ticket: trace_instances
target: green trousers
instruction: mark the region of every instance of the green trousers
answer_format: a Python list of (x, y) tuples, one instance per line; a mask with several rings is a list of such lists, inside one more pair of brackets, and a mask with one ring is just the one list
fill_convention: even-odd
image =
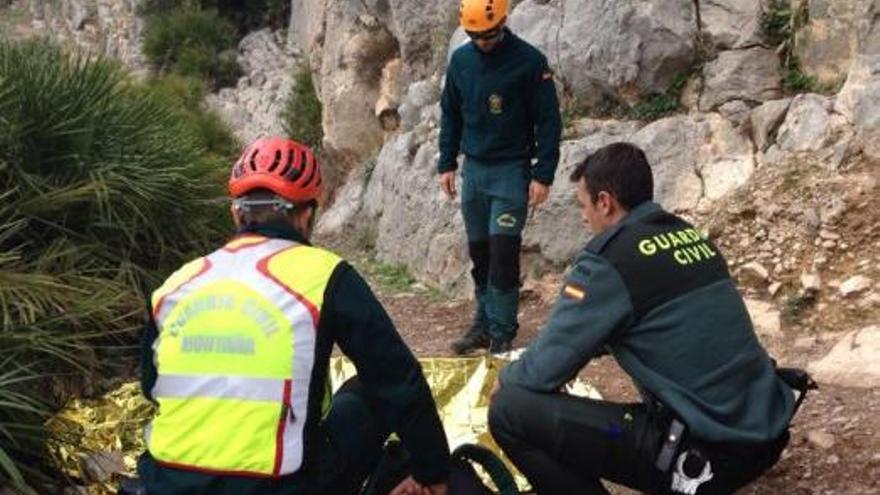
[(530, 181), (529, 162), (523, 159), (507, 162), (486, 164), (466, 157), (462, 170), (462, 210), (473, 268), (471, 272), (474, 281), (477, 305), (475, 323), (481, 327), (494, 339), (511, 340), (515, 337), (518, 326), (517, 316), (520, 280), (520, 250), (522, 239), (521, 234), (525, 224), (528, 206), (528, 189)]

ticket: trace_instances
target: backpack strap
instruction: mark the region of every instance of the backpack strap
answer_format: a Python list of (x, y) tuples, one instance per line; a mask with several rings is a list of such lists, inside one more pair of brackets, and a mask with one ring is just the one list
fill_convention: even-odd
[(373, 474), (370, 477), (366, 485), (360, 493), (363, 495), (384, 495), (390, 492), (410, 474), (410, 464), (411, 456), (399, 440), (389, 440), (383, 448), (383, 452)]
[(480, 466), (487, 472), (499, 491), (499, 495), (519, 495), (520, 493), (513, 476), (507, 467), (500, 458), (487, 448), (478, 445), (470, 444), (462, 444), (452, 452), (453, 459), (460, 459), (465, 461), (474, 462)]
[(807, 395), (808, 391), (818, 389), (818, 385), (805, 370), (798, 368), (776, 368), (776, 373), (779, 378), (797, 393), (796, 401), (792, 415), (792, 420), (799, 409)]

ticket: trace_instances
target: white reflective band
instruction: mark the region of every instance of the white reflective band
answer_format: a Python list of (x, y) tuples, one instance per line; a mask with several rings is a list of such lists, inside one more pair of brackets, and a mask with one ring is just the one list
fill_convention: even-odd
[(277, 379), (228, 376), (167, 375), (159, 375), (152, 391), (153, 396), (158, 399), (163, 398), (189, 398), (193, 397), (214, 398), (225, 398), (258, 401), (282, 402), (284, 398), (285, 380)]

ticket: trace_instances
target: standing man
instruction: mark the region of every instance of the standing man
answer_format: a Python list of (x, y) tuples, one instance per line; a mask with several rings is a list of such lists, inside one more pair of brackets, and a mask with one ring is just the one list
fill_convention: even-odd
[[(288, 139), (263, 137), (248, 147), (234, 166), (228, 183), (238, 235), (214, 252), (190, 262), (173, 274), (152, 296), (141, 361), (143, 393), (159, 407), (147, 431), (147, 451), (139, 461), (139, 474), (150, 495), (240, 495), (355, 494), (374, 470), (389, 431), (395, 431), (413, 456), (412, 476), (398, 485), (393, 495), (444, 495), (450, 465), (447, 442), (430, 392), (418, 364), (366, 283), (351, 266), (331, 252), (308, 244), (323, 187), (320, 170), (311, 149)], [(359, 377), (347, 382), (331, 397), (327, 373), (334, 343), (355, 363)]]
[(473, 268), (471, 272), (475, 287), (476, 310), (472, 326), (451, 346), (457, 355), (488, 347), (493, 354), (509, 351), (518, 328), (517, 314), (519, 296), (521, 235), (529, 207), (534, 207), (546, 200), (558, 164), (561, 121), (553, 76), (544, 54), (505, 28), (508, 0), (461, 0), (460, 23), (472, 40), (452, 53), (441, 101), (442, 115), (439, 143), (440, 155), (438, 166), (441, 188), (451, 200), (456, 194), (455, 174), (459, 150), (465, 155), (462, 174), (462, 210)]
[[(502, 370), (488, 416), (493, 437), (541, 495), (606, 494), (600, 478), (653, 494), (728, 494), (752, 481), (776, 463), (788, 440), (788, 426), (794, 410), (794, 395), (759, 342), (742, 299), (716, 246), (688, 223), (652, 202), (654, 180), (644, 153), (632, 144), (616, 143), (600, 149), (578, 166), (572, 175), (584, 223), (596, 234), (570, 269), (548, 323), (522, 357)], [(593, 357), (609, 352), (633, 380), (643, 395), (643, 403), (621, 404), (574, 397), (559, 392)]]

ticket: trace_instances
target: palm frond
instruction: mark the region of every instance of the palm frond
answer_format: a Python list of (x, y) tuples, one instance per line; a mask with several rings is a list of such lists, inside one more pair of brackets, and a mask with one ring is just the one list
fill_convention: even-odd
[(55, 385), (60, 381), (91, 382), (102, 369), (121, 368), (121, 361), (133, 359), (136, 330), (141, 323), (142, 296), (195, 251), (218, 242), (230, 228), (218, 199), (222, 197), (221, 160), (183, 118), (180, 109), (154, 91), (133, 80), (117, 63), (86, 55), (66, 53), (48, 41), (14, 42), (0, 39), (0, 350), (0, 471), (0, 482), (23, 486), (22, 481), (43, 479), (48, 471), (43, 426), (46, 415), (58, 402)]

